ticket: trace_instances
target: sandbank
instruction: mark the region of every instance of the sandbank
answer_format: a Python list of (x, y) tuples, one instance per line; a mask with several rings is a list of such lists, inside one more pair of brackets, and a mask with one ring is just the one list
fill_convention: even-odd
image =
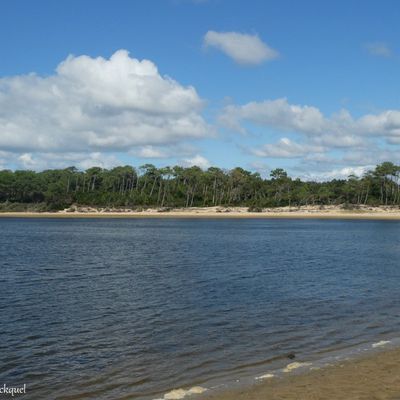
[(0, 212), (0, 217), (47, 218), (219, 218), (268, 218), (273, 219), (281, 218), (286, 219), (290, 218), (301, 219), (354, 219), (377, 220), (400, 220), (400, 208), (388, 206), (375, 207), (363, 206), (353, 209), (345, 209), (339, 206), (306, 206), (302, 207), (292, 207), (266, 208), (259, 212), (249, 212), (247, 207), (210, 207), (161, 209), (153, 208), (147, 208), (139, 210), (132, 210), (124, 208), (118, 209), (107, 209), (87, 207), (78, 207), (72, 211), (72, 209), (54, 212)]

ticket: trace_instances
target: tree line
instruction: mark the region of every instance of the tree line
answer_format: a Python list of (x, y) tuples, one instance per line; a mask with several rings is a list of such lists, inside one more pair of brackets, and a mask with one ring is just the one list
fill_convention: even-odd
[(28, 170), (0, 170), (0, 210), (33, 207), (38, 210), (54, 210), (63, 209), (75, 205), (116, 208), (159, 207), (163, 208), (176, 207), (239, 206), (245, 206), (255, 210), (266, 207), (317, 205), (334, 205), (345, 204), (350, 206), (365, 205), (400, 205), (400, 167), (390, 162), (384, 162), (360, 177), (352, 175), (345, 179), (335, 179), (323, 182), (305, 181), (290, 178), (286, 171), (280, 168), (274, 169), (268, 179), (263, 179), (259, 173), (248, 171), (239, 167), (229, 170), (211, 167), (205, 171), (195, 166), (186, 168), (179, 166), (158, 168), (151, 164), (146, 164), (137, 168), (130, 166), (121, 166), (111, 169), (95, 167), (82, 171), (74, 167), (37, 172)]

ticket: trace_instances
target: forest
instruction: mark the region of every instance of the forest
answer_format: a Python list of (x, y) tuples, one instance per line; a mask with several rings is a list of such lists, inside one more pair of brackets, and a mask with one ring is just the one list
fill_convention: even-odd
[(139, 209), (145, 207), (156, 207), (166, 209), (177, 207), (244, 206), (254, 211), (267, 207), (318, 205), (343, 205), (347, 207), (356, 207), (362, 205), (400, 205), (400, 167), (390, 162), (384, 162), (360, 177), (351, 175), (346, 179), (320, 182), (291, 179), (285, 170), (279, 168), (272, 170), (268, 179), (263, 179), (259, 173), (251, 172), (239, 167), (229, 170), (211, 167), (205, 171), (196, 166), (184, 168), (180, 166), (157, 168), (151, 164), (146, 164), (137, 168), (130, 166), (121, 166), (110, 169), (95, 167), (82, 171), (74, 167), (37, 172), (28, 170), (0, 170), (0, 211), (45, 211), (65, 209), (73, 205), (81, 205), (94, 207)]

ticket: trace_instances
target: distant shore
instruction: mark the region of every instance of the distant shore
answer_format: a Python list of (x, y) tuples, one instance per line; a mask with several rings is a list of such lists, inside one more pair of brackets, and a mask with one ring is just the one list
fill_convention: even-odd
[(246, 207), (215, 207), (158, 209), (154, 208), (145, 208), (140, 210), (120, 209), (106, 209), (87, 207), (78, 207), (71, 209), (54, 212), (32, 212), (28, 211), (14, 212), (0, 212), (0, 217), (47, 218), (272, 218), (284, 218), (325, 219), (356, 219), (379, 220), (400, 220), (400, 207), (382, 206), (378, 207), (362, 206), (347, 209), (339, 206), (305, 206), (303, 207), (293, 207), (267, 208), (255, 211), (251, 211)]
[(378, 399), (385, 400), (400, 398), (400, 349), (394, 349), (362, 357), (358, 359), (345, 361), (334, 365), (312, 370), (303, 374), (295, 375), (288, 374), (285, 378), (267, 378), (249, 388), (237, 389), (208, 395), (206, 400), (262, 400), (266, 399), (273, 400), (283, 399), (288, 400), (357, 400), (361, 399), (368, 400)]

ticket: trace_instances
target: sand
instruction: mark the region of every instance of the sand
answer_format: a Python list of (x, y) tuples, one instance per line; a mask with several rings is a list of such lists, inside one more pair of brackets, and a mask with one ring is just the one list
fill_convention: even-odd
[(0, 217), (13, 217), (72, 218), (272, 218), (301, 218), (330, 219), (356, 219), (389, 220), (400, 220), (400, 208), (387, 206), (376, 207), (362, 206), (356, 209), (350, 210), (346, 210), (339, 206), (327, 206), (323, 207), (315, 206), (306, 206), (301, 208), (295, 207), (267, 208), (260, 212), (249, 212), (247, 207), (222, 207), (182, 208), (170, 209), (170, 210), (150, 208), (139, 211), (124, 209), (97, 209), (89, 207), (78, 207), (75, 211), (65, 210), (57, 212), (0, 212)]
[(257, 381), (252, 387), (212, 394), (211, 391), (205, 399), (210, 400), (342, 400), (371, 400), (400, 399), (400, 349), (371, 354), (362, 358), (344, 362), (317, 370), (312, 370), (302, 374), (289, 373), (283, 378), (271, 378)]

